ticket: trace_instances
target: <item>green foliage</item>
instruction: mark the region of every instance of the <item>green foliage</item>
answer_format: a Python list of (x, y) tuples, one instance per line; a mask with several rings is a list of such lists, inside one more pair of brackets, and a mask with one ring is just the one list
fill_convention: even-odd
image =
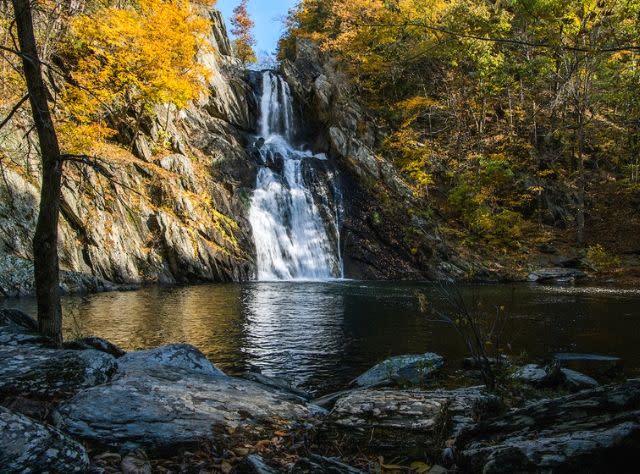
[(598, 244), (588, 247), (586, 256), (589, 264), (596, 272), (609, 272), (618, 269), (621, 264), (621, 259), (608, 252), (602, 245)]
[(521, 215), (513, 210), (508, 208), (500, 198), (501, 195), (508, 195), (507, 190), (514, 187), (514, 173), (509, 164), (506, 160), (493, 158), (480, 158), (478, 168), (463, 174), (459, 177), (457, 183), (450, 192), (448, 200), (454, 213), (460, 216), (462, 220), (471, 232), (478, 236), (490, 241), (503, 244), (513, 244), (521, 237), (523, 220)]
[[(638, 48), (640, 33), (640, 1), (540, 0), (493, 2), (473, 0), (349, 0), (303, 0), (288, 18), (289, 34), (281, 43), (281, 56), (292, 55), (296, 38), (312, 39), (339, 61), (342, 70), (350, 74), (362, 97), (390, 132), (381, 150), (402, 172), (418, 197), (429, 197), (428, 189), (453, 188), (448, 200), (465, 226), (473, 232), (506, 241), (518, 237), (521, 221), (535, 214), (531, 210), (532, 196), (545, 194), (546, 183), (581, 190), (589, 169), (604, 168), (632, 180), (638, 180), (637, 158), (640, 154), (640, 74)], [(503, 155), (504, 160), (478, 165), (477, 156)], [(528, 189), (512, 183), (529, 180)], [(507, 162), (511, 172), (501, 169)]]

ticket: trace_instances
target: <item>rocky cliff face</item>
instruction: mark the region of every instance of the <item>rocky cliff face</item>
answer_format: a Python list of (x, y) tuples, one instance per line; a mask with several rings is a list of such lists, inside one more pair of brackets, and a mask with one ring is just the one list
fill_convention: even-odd
[[(158, 107), (156, 120), (144, 125), (144, 133), (137, 137), (131, 151), (114, 145), (105, 146), (95, 164), (65, 163), (66, 175), (63, 191), (60, 250), (63, 286), (68, 291), (109, 289), (118, 284), (136, 284), (150, 282), (236, 281), (251, 278), (253, 270), (253, 243), (245, 217), (250, 194), (255, 181), (255, 161), (245, 152), (249, 133), (254, 126), (256, 109), (252, 92), (244, 77), (245, 73), (233, 56), (223, 22), (218, 12), (210, 13), (211, 41), (218, 51), (200, 58), (214, 73), (209, 85), (210, 95), (186, 110), (177, 111), (170, 107)], [(2, 147), (9, 159), (2, 160), (0, 186), (0, 295), (14, 296), (32, 293), (31, 239), (35, 228), (39, 195), (39, 172), (37, 158), (18, 120), (16, 126), (0, 139)]]
[(281, 68), (302, 109), (299, 116), (306, 118), (307, 141), (314, 144), (314, 151), (326, 153), (338, 169), (342, 189), (343, 209), (341, 237), (346, 276), (352, 278), (381, 279), (431, 279), (447, 277), (463, 271), (444, 262), (450, 257), (448, 249), (439, 239), (425, 212), (413, 198), (412, 192), (396, 172), (393, 166), (374, 152), (382, 137), (373, 119), (359, 103), (346, 77), (340, 73), (335, 63), (322, 55), (312, 41), (298, 40), (294, 57), (283, 60)]

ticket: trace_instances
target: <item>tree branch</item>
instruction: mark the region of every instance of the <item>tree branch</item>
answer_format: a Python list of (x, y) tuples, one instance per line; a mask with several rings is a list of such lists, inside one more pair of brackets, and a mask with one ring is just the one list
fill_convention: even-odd
[(526, 46), (545, 49), (558, 49), (568, 51), (589, 53), (592, 54), (609, 53), (625, 51), (640, 51), (640, 45), (628, 45), (614, 46), (599, 48), (589, 48), (562, 44), (556, 45), (545, 43), (532, 42), (510, 38), (500, 37), (489, 37), (454, 31), (449, 29), (426, 24), (422, 22), (404, 22), (402, 23), (372, 23), (364, 25), (360, 24), (356, 26), (389, 27), (406, 27), (410, 26), (422, 28), (427, 30), (441, 33), (460, 38), (480, 40), (479, 41)]
[(5, 119), (0, 122), (0, 129), (7, 125), (7, 124), (15, 114), (21, 107), (29, 98), (29, 94), (27, 93), (21, 98), (17, 104), (16, 103)]

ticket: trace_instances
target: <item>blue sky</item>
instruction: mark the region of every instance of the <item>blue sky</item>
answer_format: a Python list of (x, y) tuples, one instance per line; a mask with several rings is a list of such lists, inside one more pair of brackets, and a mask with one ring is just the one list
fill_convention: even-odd
[[(271, 53), (276, 50), (278, 40), (283, 32), (283, 28), (281, 19), (299, 0), (249, 0), (249, 11), (255, 23), (255, 28), (254, 33), (257, 44), (255, 49), (258, 54), (264, 51)], [(239, 2), (239, 0), (218, 0), (216, 6), (222, 13), (227, 23), (227, 27), (230, 29), (229, 21), (232, 15), (232, 10)]]

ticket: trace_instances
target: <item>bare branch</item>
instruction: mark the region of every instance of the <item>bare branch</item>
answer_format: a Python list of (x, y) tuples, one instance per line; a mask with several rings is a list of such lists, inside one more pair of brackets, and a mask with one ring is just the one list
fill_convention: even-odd
[(18, 103), (16, 103), (9, 113), (5, 119), (0, 122), (0, 129), (1, 129), (8, 124), (8, 123), (17, 112), (22, 106), (29, 98), (29, 94), (27, 93), (20, 99)]

